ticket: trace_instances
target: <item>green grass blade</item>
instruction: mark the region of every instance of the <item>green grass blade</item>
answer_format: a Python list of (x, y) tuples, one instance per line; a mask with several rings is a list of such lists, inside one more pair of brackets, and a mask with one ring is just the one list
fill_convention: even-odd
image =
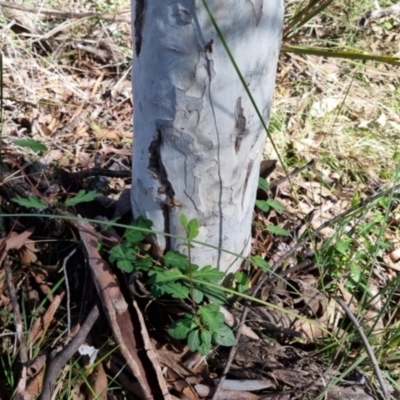
[(385, 63), (397, 66), (400, 66), (400, 59), (396, 57), (392, 56), (387, 56), (362, 53), (352, 51), (334, 50), (330, 50), (323, 48), (311, 46), (291, 45), (282, 45), (281, 50), (283, 52), (299, 54), (306, 55), (313, 55), (323, 57), (340, 58), (348, 60), (352, 60), (373, 61)]

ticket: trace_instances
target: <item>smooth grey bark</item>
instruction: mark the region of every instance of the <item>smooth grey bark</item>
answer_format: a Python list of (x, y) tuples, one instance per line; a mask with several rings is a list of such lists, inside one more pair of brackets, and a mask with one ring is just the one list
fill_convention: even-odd
[[(202, 0), (132, 0), (132, 29), (135, 43), (132, 78), (134, 109), (134, 132), (132, 178), (132, 206), (135, 217), (141, 215), (153, 221), (155, 230), (183, 236), (184, 231), (179, 222), (180, 215), (185, 214), (188, 219), (197, 218), (201, 224), (199, 240), (215, 247), (196, 246), (191, 252), (192, 261), (201, 267), (205, 265), (217, 266), (224, 272), (235, 272), (241, 260), (236, 256), (219, 250), (223, 249), (246, 256), (250, 250), (252, 217), (258, 180), (259, 167), (265, 140), (265, 132), (250, 100), (204, 7)], [(283, 21), (283, 0), (208, 0), (208, 4), (245, 80), (265, 120), (268, 121), (271, 101), (274, 89), (277, 64), (281, 41)], [(186, 251), (182, 240), (157, 235), (154, 240), (160, 252), (168, 248)]]

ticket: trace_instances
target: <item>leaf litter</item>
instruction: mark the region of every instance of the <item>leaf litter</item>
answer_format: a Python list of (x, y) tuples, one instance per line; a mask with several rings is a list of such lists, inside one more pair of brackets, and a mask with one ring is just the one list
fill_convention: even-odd
[[(0, 386), (9, 397), (15, 389), (15, 398), (63, 397), (69, 384), (83, 398), (106, 398), (106, 392), (121, 400), (132, 395), (142, 398), (200, 398), (213, 396), (227, 361), (227, 350), (218, 346), (208, 357), (192, 354), (184, 343), (166, 335), (167, 326), (189, 306), (182, 303), (166, 307), (154, 300), (140, 276), (136, 277), (136, 287), (146, 292), (144, 297), (128, 295), (131, 281), (109, 263), (107, 252), (99, 252), (98, 247), (110, 248), (119, 241), (123, 232), (117, 228), (102, 229), (83, 222), (74, 223), (69, 217), (79, 216), (107, 221), (119, 216), (129, 224), (129, 209), (118, 200), (129, 195), (130, 152), (132, 125), (130, 24), (126, 22), (69, 19), (53, 14), (26, 12), (10, 16), (2, 6), (4, 21), (15, 21), (16, 25), (1, 25), (3, 61), (4, 122), (2, 132), (2, 164), (0, 192), (2, 210), (0, 290), (2, 348), (14, 356), (8, 365), (16, 371), (13, 381), (0, 373)], [(398, 198), (392, 198), (390, 222), (382, 234), (383, 247), (373, 258), (367, 249), (380, 234), (376, 229), (361, 239), (352, 239), (350, 249), (355, 254), (364, 250), (362, 271), (342, 269), (337, 253), (350, 257), (346, 247), (335, 246), (335, 240), (356, 230), (360, 222), (374, 224), (376, 216), (374, 209), (365, 210), (362, 220), (351, 219), (340, 225), (327, 223), (359, 202), (367, 200), (378, 191), (374, 179), (361, 187), (348, 185), (347, 177), (306, 162), (306, 168), (287, 179), (270, 168), (266, 176), (270, 185), (257, 193), (260, 206), (256, 208), (253, 229), (253, 255), (267, 261), (263, 269), (259, 263), (242, 268), (250, 278), (248, 293), (264, 280), (259, 296), (266, 304), (252, 303), (229, 374), (216, 398), (276, 399), (313, 398), (325, 390), (331, 398), (379, 398), (370, 383), (373, 370), (366, 368), (364, 383), (350, 376), (340, 378), (339, 361), (331, 365), (315, 353), (324, 340), (342, 337), (348, 328), (347, 315), (334, 299), (339, 293), (363, 327), (375, 335), (377, 341), (388, 339), (398, 343), (387, 330), (397, 324), (396, 313), (386, 305), (399, 299), (396, 290), (391, 299), (380, 288), (396, 282), (398, 266)], [(310, 77), (304, 66), (314, 65), (316, 71), (311, 77), (313, 83), (321, 92), (330, 89), (326, 84), (339, 82), (340, 67), (336, 60), (322, 63), (314, 57), (293, 56), (290, 61), (291, 70), (280, 70), (280, 82), (295, 71)], [(338, 108), (338, 97), (332, 96), (315, 100), (310, 109), (315, 119)], [(242, 302), (239, 295), (223, 313), (226, 322), (236, 330), (240, 324)], [(77, 351), (82, 343), (95, 345), (99, 351), (95, 365)], [(295, 150), (313, 149), (318, 153), (320, 136), (297, 141)], [(395, 114), (388, 110), (374, 117), (381, 127), (397, 121)], [(331, 243), (332, 262), (326, 266), (316, 255)], [(355, 360), (362, 347), (352, 344), (344, 360)], [(357, 98), (353, 112), (366, 119), (362, 126), (370, 124)], [(46, 366), (62, 376), (73, 375), (72, 382), (48, 375)], [(308, 105), (291, 96), (292, 107), (305, 110)], [(279, 261), (303, 239), (305, 243), (279, 265)], [(369, 277), (362, 296), (358, 290), (363, 273)], [(293, 114), (288, 123), (289, 131), (297, 129), (299, 122)], [(121, 176), (104, 178), (105, 170), (121, 172)], [(98, 176), (78, 175), (88, 169), (99, 172)], [(67, 260), (67, 275), (59, 273), (63, 260)], [(34, 210), (37, 216), (16, 216)], [(362, 96), (363, 88), (357, 87), (356, 93)], [(79, 250), (69, 259), (73, 247)], [(3, 364), (7, 353), (1, 354)]]

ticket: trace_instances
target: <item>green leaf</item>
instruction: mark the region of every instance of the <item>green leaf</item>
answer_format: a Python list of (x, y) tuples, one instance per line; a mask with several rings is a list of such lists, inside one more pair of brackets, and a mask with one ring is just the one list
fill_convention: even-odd
[(12, 199), (12, 201), (24, 207), (40, 210), (44, 209), (48, 207), (48, 205), (45, 201), (38, 198), (34, 196), (30, 196), (27, 198)]
[(46, 146), (41, 142), (33, 139), (20, 139), (18, 140), (17, 140), (13, 143), (15, 144), (22, 147), (30, 148), (32, 151), (37, 152), (46, 151), (48, 150)]
[(261, 177), (259, 177), (258, 184), (259, 187), (267, 191), (270, 189), (270, 185), (268, 181)]
[(201, 342), (206, 348), (210, 348), (211, 346), (212, 336), (210, 331), (206, 329), (202, 329), (201, 331), (200, 329), (200, 338)]
[(280, 235), (283, 236), (290, 236), (290, 233), (285, 229), (278, 226), (270, 225), (266, 227), (266, 230), (274, 234)]
[(201, 269), (197, 270), (192, 273), (192, 277), (207, 282), (213, 283), (217, 283), (224, 277), (224, 273), (220, 271), (216, 268), (212, 268), (209, 264)]
[(261, 210), (265, 212), (268, 212), (270, 209), (270, 207), (267, 201), (263, 200), (256, 200), (255, 205)]
[(286, 209), (286, 208), (283, 204), (278, 201), (275, 200), (271, 198), (266, 201), (268, 205), (276, 210), (281, 211), (285, 211)]
[(135, 219), (132, 225), (139, 228), (145, 229), (150, 231), (152, 229), (153, 223), (152, 221), (141, 216), (139, 216), (139, 217)]
[(189, 297), (189, 288), (178, 282), (166, 282), (165, 284), (164, 282), (162, 288), (165, 293), (169, 294), (174, 298), (180, 299), (184, 299)]
[(183, 228), (187, 229), (188, 221), (186, 215), (182, 214), (180, 216), (180, 223)]
[(127, 241), (132, 244), (139, 243), (142, 241), (143, 241), (147, 234), (141, 231), (136, 230), (133, 226), (132, 228), (127, 231), (124, 236)]
[(153, 267), (153, 261), (151, 257), (147, 255), (143, 258), (141, 258), (137, 257), (134, 265), (134, 269), (137, 270), (147, 271), (151, 268)]
[(347, 255), (350, 249), (350, 245), (349, 241), (345, 240), (338, 240), (334, 245), (336, 250), (343, 255)]
[(174, 250), (169, 250), (163, 257), (163, 261), (166, 266), (169, 267), (174, 267), (178, 268), (182, 270), (187, 268), (189, 264), (189, 261), (187, 256), (186, 255)]
[(270, 271), (271, 267), (269, 263), (264, 259), (261, 257), (257, 255), (255, 256), (253, 256), (250, 258), (251, 262), (266, 272)]
[(243, 292), (249, 288), (250, 279), (249, 278), (247, 274), (243, 272), (236, 272), (234, 275), (234, 277), (237, 282), (237, 290), (242, 293)]
[(208, 286), (206, 284), (202, 284), (194, 283), (194, 285), (198, 290), (202, 291), (207, 298), (213, 303), (220, 305), (224, 304), (226, 301), (226, 293), (222, 290), (221, 289)]
[(215, 342), (220, 345), (225, 346), (233, 346), (235, 342), (235, 337), (232, 330), (227, 326), (228, 325), (223, 324), (215, 331), (214, 332), (212, 337), (214, 342)]
[(83, 203), (92, 201), (99, 196), (101, 194), (94, 191), (91, 191), (87, 192), (84, 190), (80, 190), (77, 194), (76, 196), (67, 198), (67, 199), (64, 204), (68, 207), (72, 207), (80, 203)]
[(211, 348), (211, 345), (207, 346), (206, 344), (201, 343), (199, 347), (198, 346), (198, 351), (203, 355), (207, 356), (210, 352)]
[(184, 276), (180, 270), (176, 268), (172, 268), (174, 269), (166, 270), (160, 270), (156, 269), (149, 271), (149, 277), (150, 275), (149, 283), (160, 283), (164, 282), (175, 281), (183, 277)]
[(193, 300), (194, 302), (198, 304), (202, 302), (204, 297), (204, 296), (203, 292), (195, 288), (192, 290)]
[(188, 334), (187, 338), (189, 349), (193, 352), (197, 350), (198, 350), (199, 347), (201, 342), (200, 341), (199, 330), (197, 329), (192, 331)]
[(116, 265), (117, 263), (117, 267), (127, 273), (131, 273), (134, 269), (133, 263), (127, 259), (122, 260), (122, 259), (118, 260), (117, 259)]
[(352, 207), (354, 207), (358, 205), (361, 201), (360, 194), (358, 191), (355, 191), (352, 197), (351, 204)]
[(189, 221), (187, 225), (187, 235), (189, 240), (195, 239), (198, 236), (199, 232), (199, 222), (197, 219), (193, 219)]
[(116, 260), (117, 267), (124, 271), (128, 273), (133, 271), (136, 258), (135, 251), (125, 242), (113, 247), (110, 252), (110, 261), (115, 262)]
[(135, 229), (135, 227), (142, 229), (146, 229), (146, 230), (150, 231), (152, 227), (152, 221), (151, 221), (140, 216), (133, 222), (132, 227), (132, 228), (127, 231), (125, 235), (126, 240), (133, 244), (138, 243), (144, 240), (145, 238), (149, 233), (144, 231)]
[(210, 331), (215, 331), (224, 321), (224, 316), (219, 310), (218, 306), (214, 304), (210, 304), (212, 305), (203, 306), (199, 307), (197, 313), (200, 317), (202, 322), (207, 326)]
[(169, 335), (174, 338), (179, 340), (186, 339), (190, 331), (192, 331), (197, 325), (195, 322), (194, 316), (192, 315), (186, 315), (185, 317), (179, 320), (178, 320), (172, 324), (171, 325), (168, 330)]

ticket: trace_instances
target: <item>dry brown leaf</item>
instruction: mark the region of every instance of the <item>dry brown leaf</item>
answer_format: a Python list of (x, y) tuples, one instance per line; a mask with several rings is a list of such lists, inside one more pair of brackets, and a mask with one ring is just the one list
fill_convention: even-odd
[(48, 276), (47, 272), (43, 270), (38, 272), (31, 270), (30, 273), (34, 278), (35, 281), (38, 285), (43, 294), (48, 295), (50, 301), (53, 301), (53, 297), (51, 294), (51, 289), (47, 282), (47, 278)]
[(25, 231), (20, 234), (19, 234), (15, 232), (11, 232), (9, 236), (5, 239), (4, 244), (5, 242), (5, 250), (8, 251), (14, 249), (18, 250), (22, 248), (26, 243), (29, 238), (32, 234), (34, 230), (33, 226), (29, 228)]
[(63, 291), (60, 295), (55, 295), (50, 305), (46, 311), (42, 316), (37, 317), (29, 333), (29, 342), (31, 346), (38, 341), (47, 330), (65, 294)]
[(35, 243), (33, 242), (26, 242), (24, 246), (19, 250), (19, 257), (21, 262), (26, 265), (29, 265), (36, 262), (37, 261), (37, 257), (35, 253), (37, 253), (39, 250), (35, 248)]
[(95, 400), (93, 399), (102, 400), (106, 400), (107, 398), (108, 379), (106, 374), (102, 363), (98, 363), (91, 373), (88, 377), (89, 382), (91, 390), (88, 391), (88, 397), (87, 395), (88, 400)]
[(26, 391), (27, 399), (36, 399), (38, 395), (39, 395), (41, 391), (43, 386), (44, 374), (45, 372), (43, 368), (32, 380), (30, 380), (26, 388)]
[(27, 375), (30, 379), (31, 378), (36, 375), (41, 371), (44, 366), (46, 362), (46, 354), (42, 354), (38, 356), (31, 362), (30, 362), (29, 366), (27, 369)]
[(301, 295), (301, 300), (305, 302), (306, 306), (310, 308), (314, 316), (320, 316), (325, 312), (327, 300), (325, 296), (317, 289), (310, 284), (301, 279), (289, 279), (296, 284)]

